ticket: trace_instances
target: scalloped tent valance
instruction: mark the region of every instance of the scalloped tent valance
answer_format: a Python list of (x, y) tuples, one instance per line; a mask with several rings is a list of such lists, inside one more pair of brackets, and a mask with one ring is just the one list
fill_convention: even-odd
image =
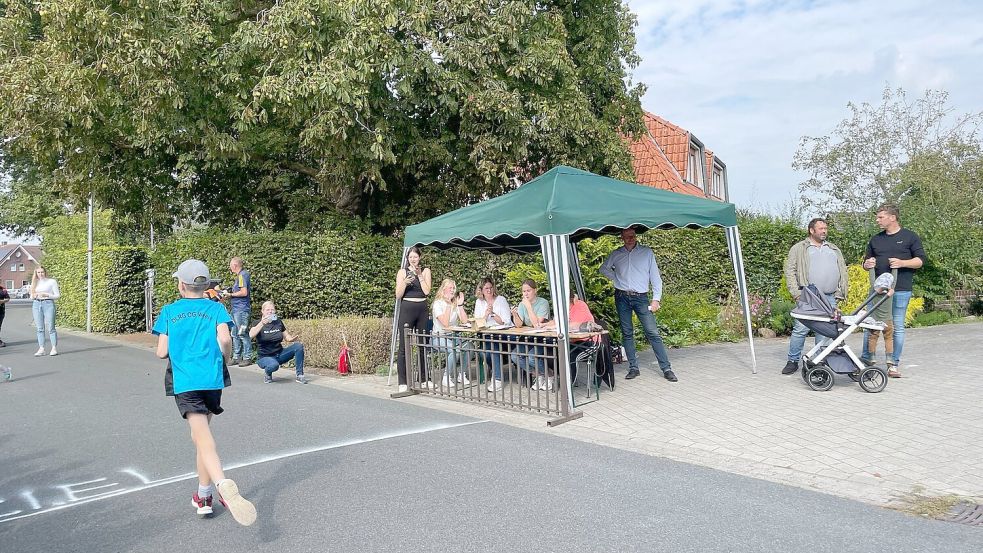
[(632, 227), (641, 230), (656, 228), (699, 228), (711, 226), (734, 227), (737, 223), (734, 204), (685, 195), (606, 177), (566, 166), (558, 166), (509, 193), (447, 213), (406, 229), (404, 246), (428, 246), (444, 249), (456, 247), (489, 251), (494, 253), (517, 252), (529, 253), (540, 251), (540, 237), (551, 235), (569, 235), (571, 242), (620, 232), (623, 228)]

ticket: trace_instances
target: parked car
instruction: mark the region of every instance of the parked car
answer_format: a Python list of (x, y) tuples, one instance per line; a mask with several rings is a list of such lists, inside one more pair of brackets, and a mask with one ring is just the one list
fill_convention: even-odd
[(16, 299), (20, 299), (29, 298), (30, 292), (30, 285), (25, 285), (20, 288), (13, 290), (10, 293), (11, 298)]

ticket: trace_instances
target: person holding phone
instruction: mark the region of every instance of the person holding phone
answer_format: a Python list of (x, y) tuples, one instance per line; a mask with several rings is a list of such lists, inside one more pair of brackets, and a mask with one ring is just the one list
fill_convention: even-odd
[[(272, 383), (274, 379), (272, 375), (283, 364), (294, 358), (296, 367), (296, 382), (304, 384), (309, 383), (304, 374), (304, 345), (298, 341), (299, 336), (292, 335), (286, 330), (286, 326), (276, 313), (274, 301), (265, 301), (262, 306), (262, 317), (259, 322), (250, 329), (249, 336), (257, 341), (258, 355), (257, 364), (265, 371), (265, 383)], [(292, 343), (284, 349), (282, 344), (284, 340)]]
[[(395, 293), (399, 302), (399, 315), (397, 325), (398, 337), (397, 370), (398, 376), (399, 392), (407, 392), (408, 384), (403, 330), (407, 326), (417, 333), (425, 333), (428, 325), (427, 297), (431, 290), (431, 270), (422, 266), (420, 249), (414, 246), (409, 249), (404, 265), (397, 271)], [(425, 385), (432, 384), (427, 376), (424, 348), (418, 348), (420, 375), (421, 382)]]

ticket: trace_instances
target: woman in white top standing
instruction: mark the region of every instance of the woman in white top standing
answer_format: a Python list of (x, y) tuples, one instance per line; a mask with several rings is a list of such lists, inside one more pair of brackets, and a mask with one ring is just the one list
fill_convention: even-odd
[(57, 336), (55, 328), (55, 305), (54, 301), (60, 297), (60, 293), (57, 281), (53, 278), (48, 277), (46, 271), (41, 265), (34, 270), (30, 292), (30, 296), (33, 300), (32, 308), (34, 321), (37, 331), (37, 339), (39, 348), (35, 356), (44, 355), (45, 331), (47, 331), (51, 345), (49, 355), (53, 356), (57, 355)]
[[(468, 316), (463, 306), (464, 300), (464, 293), (457, 293), (455, 281), (446, 278), (441, 284), (432, 306), (433, 322), (433, 344), (437, 350), (447, 353), (447, 363), (445, 375), (443, 379), (443, 385), (452, 389), (455, 385), (454, 377), (457, 358), (457, 348), (459, 341), (447, 327), (457, 325), (468, 320)], [(457, 382), (467, 386), (470, 382), (464, 370), (460, 370)]]
[[(475, 300), (474, 319), (484, 321), (486, 326), (498, 326), (503, 327), (512, 326), (511, 311), (506, 298), (498, 294), (494, 281), (489, 276), (481, 280), (479, 287), (479, 297)], [(502, 360), (500, 353), (503, 349), (500, 342), (502, 335), (493, 335), (492, 339), (484, 341), (484, 351), (482, 355), (485, 363), (492, 368), (493, 377), (487, 388), (490, 393), (502, 389), (502, 374), (501, 370)]]

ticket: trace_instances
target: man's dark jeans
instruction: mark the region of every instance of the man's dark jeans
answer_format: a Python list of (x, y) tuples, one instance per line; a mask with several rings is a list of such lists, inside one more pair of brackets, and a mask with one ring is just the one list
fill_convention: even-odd
[(634, 336), (634, 327), (632, 319), (632, 313), (636, 314), (641, 324), (644, 332), (657, 358), (660, 368), (664, 372), (671, 370), (671, 366), (666, 348), (659, 333), (656, 318), (653, 312), (649, 311), (650, 302), (647, 295), (633, 295), (616, 290), (615, 295), (615, 301), (623, 337), (623, 342), (629, 363), (629, 370), (633, 369), (637, 370), (638, 366)]

